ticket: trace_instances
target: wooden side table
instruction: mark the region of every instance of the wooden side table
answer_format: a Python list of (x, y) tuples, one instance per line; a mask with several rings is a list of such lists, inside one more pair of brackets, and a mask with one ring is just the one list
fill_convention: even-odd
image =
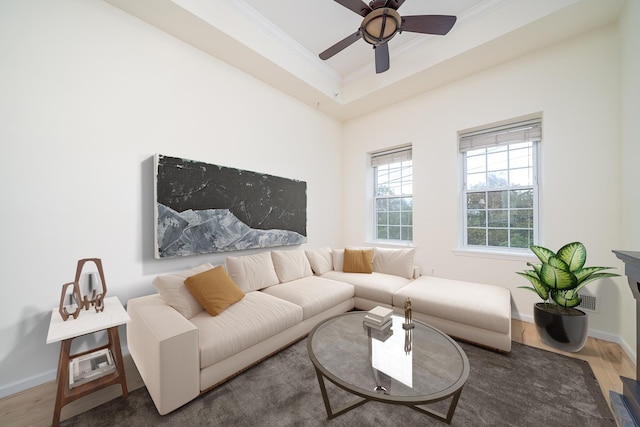
[[(57, 307), (53, 308), (46, 344), (61, 341), (59, 361), (57, 376), (57, 394), (52, 424), (54, 427), (59, 425), (61, 409), (67, 404), (100, 389), (116, 384), (120, 384), (124, 398), (128, 395), (125, 373), (118, 330), (118, 326), (131, 321), (129, 316), (117, 297), (104, 298), (104, 311), (97, 313), (92, 307), (88, 310), (83, 310), (77, 319), (70, 318), (66, 321), (62, 320)], [(69, 388), (69, 363), (71, 359), (91, 353), (98, 350), (107, 348), (111, 350), (116, 366), (115, 371), (106, 375), (73, 388)], [(104, 330), (108, 333), (108, 344), (81, 353), (71, 354), (71, 345), (74, 338)]]

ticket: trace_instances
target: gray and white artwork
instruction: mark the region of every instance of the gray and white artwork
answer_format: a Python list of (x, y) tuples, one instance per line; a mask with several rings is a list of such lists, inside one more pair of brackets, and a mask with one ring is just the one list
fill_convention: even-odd
[(302, 244), (306, 242), (306, 182), (168, 156), (155, 155), (156, 246), (155, 257), (160, 258)]

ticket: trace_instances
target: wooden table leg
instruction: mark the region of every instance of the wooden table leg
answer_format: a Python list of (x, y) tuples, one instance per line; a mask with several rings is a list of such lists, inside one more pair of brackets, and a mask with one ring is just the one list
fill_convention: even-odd
[(70, 352), (72, 339), (68, 339), (61, 342), (60, 351), (59, 362), (57, 374), (57, 388), (56, 399), (52, 423), (52, 427), (56, 427), (59, 425), (61, 410), (65, 403), (65, 391), (68, 383)]
[(119, 338), (118, 327), (108, 328), (108, 334), (110, 347), (113, 357), (115, 358), (116, 368), (119, 374), (118, 381), (120, 383), (123, 397), (127, 397), (128, 392), (125, 374), (125, 370), (122, 356), (121, 351), (121, 347)]

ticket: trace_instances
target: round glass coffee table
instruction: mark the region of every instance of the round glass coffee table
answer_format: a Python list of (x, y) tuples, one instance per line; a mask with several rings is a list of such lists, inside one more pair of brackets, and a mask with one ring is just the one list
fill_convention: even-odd
[[(329, 420), (369, 401), (376, 401), (407, 406), (450, 424), (463, 387), (469, 375), (469, 364), (467, 356), (458, 344), (444, 333), (424, 323), (414, 320), (412, 329), (403, 329), (403, 317), (392, 315), (392, 326), (382, 330), (366, 327), (363, 322), (366, 312), (351, 312), (330, 318), (318, 324), (309, 334), (307, 344), (309, 356), (315, 369)], [(325, 379), (358, 397), (355, 401), (351, 402), (336, 410), (332, 409), (326, 390)], [(451, 400), (447, 411), (441, 412), (418, 406), (446, 400)]]

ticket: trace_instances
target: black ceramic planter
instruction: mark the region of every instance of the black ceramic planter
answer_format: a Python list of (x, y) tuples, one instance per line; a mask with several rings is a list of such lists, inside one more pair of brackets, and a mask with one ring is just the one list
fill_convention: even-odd
[(557, 312), (557, 306), (553, 307), (548, 307), (552, 304), (536, 303), (534, 307), (534, 321), (539, 335), (543, 342), (548, 345), (560, 350), (570, 352), (578, 352), (583, 348), (586, 342), (588, 333), (588, 315), (579, 309), (570, 309), (574, 315), (568, 315)]

